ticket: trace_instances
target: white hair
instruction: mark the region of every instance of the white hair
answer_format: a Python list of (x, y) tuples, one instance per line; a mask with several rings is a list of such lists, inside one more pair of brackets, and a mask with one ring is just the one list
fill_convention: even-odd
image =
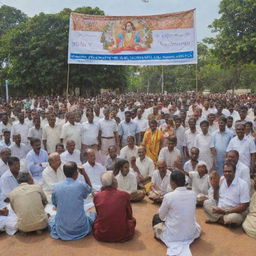
[(106, 171), (108, 172), (104, 172), (101, 177), (101, 182), (103, 187), (105, 187), (112, 186), (114, 178), (113, 171)]

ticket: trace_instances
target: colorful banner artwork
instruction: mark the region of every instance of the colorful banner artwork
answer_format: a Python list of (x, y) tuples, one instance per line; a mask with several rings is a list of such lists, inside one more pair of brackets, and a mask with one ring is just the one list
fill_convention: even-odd
[(195, 20), (195, 9), (187, 11), (160, 15), (146, 16), (100, 16), (72, 13), (70, 19), (68, 62), (70, 64), (92, 64), (115, 65), (166, 65), (197, 64), (197, 50)]

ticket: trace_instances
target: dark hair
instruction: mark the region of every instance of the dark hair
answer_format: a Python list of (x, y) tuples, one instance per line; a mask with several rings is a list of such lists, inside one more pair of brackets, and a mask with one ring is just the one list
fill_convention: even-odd
[(236, 172), (236, 165), (231, 162), (227, 161), (224, 163), (224, 166), (232, 167), (233, 171)]
[(168, 138), (168, 142), (178, 143), (177, 142), (177, 137), (175, 136), (171, 136), (169, 137)]
[(130, 162), (124, 159), (121, 159), (117, 161), (114, 166), (114, 171), (113, 172), (114, 176), (116, 176), (124, 165), (125, 164)]
[(150, 124), (154, 124), (157, 125), (158, 124), (156, 120), (154, 119), (149, 121)]
[(170, 176), (170, 181), (174, 182), (178, 187), (182, 187), (185, 186), (185, 175), (181, 172), (177, 170), (176, 170), (172, 172)]
[(41, 144), (41, 140), (38, 138), (32, 138), (30, 143), (32, 147), (35, 143), (40, 142)]
[(238, 159), (239, 157), (239, 152), (236, 150), (231, 150), (227, 152), (227, 154), (230, 153), (235, 153)]
[(224, 116), (220, 116), (219, 121), (223, 121), (223, 122), (227, 123), (227, 118)]
[(57, 150), (57, 147), (62, 147), (64, 150), (64, 144), (60, 143), (58, 143), (57, 145), (56, 143), (55, 150)]
[(77, 164), (74, 162), (70, 162), (72, 161), (68, 162), (65, 165), (64, 163), (63, 169), (64, 173), (67, 178), (69, 178), (73, 177), (73, 176), (77, 171)]
[(200, 122), (200, 126), (201, 126), (205, 124), (208, 126), (209, 126), (209, 122), (210, 121), (204, 120)]
[(126, 22), (125, 27), (125, 31), (127, 28), (127, 24), (130, 23), (133, 30), (134, 32), (135, 30), (135, 26), (134, 25), (131, 21), (127, 21), (129, 22)]
[(199, 148), (195, 147), (192, 147), (190, 150), (191, 153), (192, 149), (195, 149), (198, 153), (199, 155), (200, 151)]
[(29, 173), (24, 172), (20, 172), (18, 175), (17, 180), (18, 184), (24, 183), (28, 182), (30, 175)]
[(15, 162), (19, 162), (20, 161), (19, 158), (12, 156), (8, 159), (8, 164), (9, 166), (14, 164)]
[(228, 120), (233, 120), (234, 118), (232, 116), (228, 116), (227, 119)]
[(132, 115), (132, 112), (128, 110), (127, 111), (126, 110), (124, 114), (126, 114), (124, 115), (128, 114)]

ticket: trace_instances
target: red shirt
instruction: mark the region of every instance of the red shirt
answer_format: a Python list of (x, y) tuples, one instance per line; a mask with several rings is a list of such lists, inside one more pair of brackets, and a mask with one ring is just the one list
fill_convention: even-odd
[(102, 191), (97, 193), (94, 198), (94, 202), (97, 214), (96, 220), (93, 226), (93, 234), (96, 239), (100, 241), (109, 242), (123, 242), (129, 240), (133, 237), (135, 231), (136, 221), (132, 214), (132, 210), (130, 202), (130, 195), (124, 191), (120, 191), (112, 187), (105, 187)]

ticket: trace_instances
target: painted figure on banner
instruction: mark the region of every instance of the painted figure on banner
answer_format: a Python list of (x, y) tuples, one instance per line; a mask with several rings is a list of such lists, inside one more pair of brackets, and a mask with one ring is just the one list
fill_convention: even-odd
[(119, 21), (110, 23), (103, 29), (103, 33), (101, 39), (102, 44), (103, 42), (103, 48), (113, 53), (119, 53), (123, 51), (145, 51), (149, 49), (153, 40), (152, 36), (152, 32), (147, 24), (143, 22), (136, 22), (128, 21), (122, 22)]

